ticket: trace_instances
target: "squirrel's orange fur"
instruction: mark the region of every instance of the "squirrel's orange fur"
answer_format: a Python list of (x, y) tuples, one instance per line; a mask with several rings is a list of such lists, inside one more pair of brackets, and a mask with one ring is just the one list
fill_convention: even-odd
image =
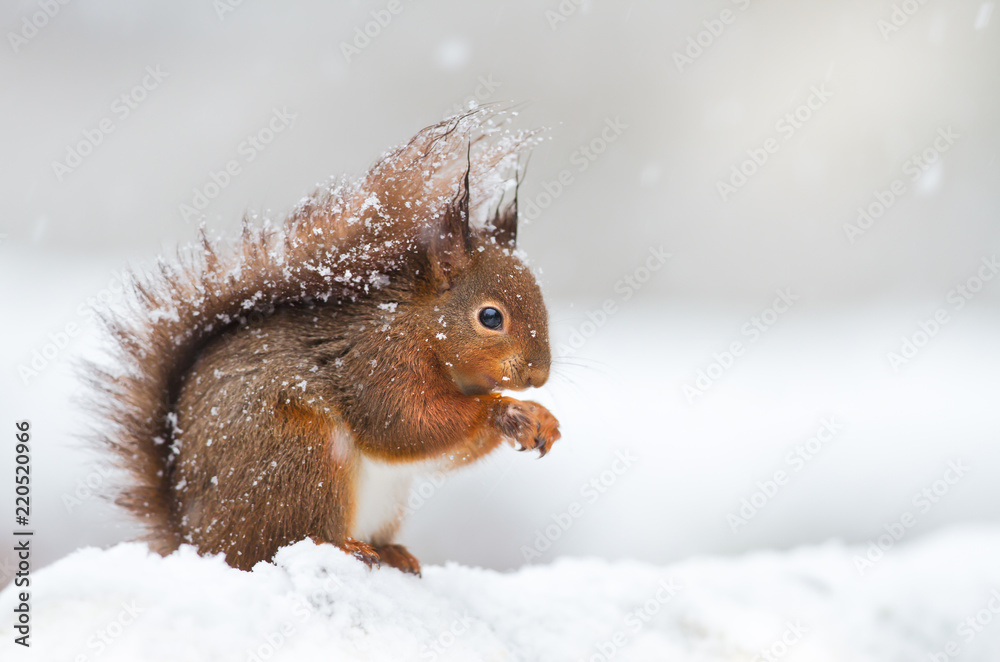
[[(546, 308), (532, 274), (513, 253), (517, 221), (516, 197), (479, 225), (469, 221), (506, 183), (498, 175), (523, 146), (524, 136), (490, 137), (491, 113), (473, 112), (424, 129), (405, 145), (385, 155), (363, 178), (319, 193), (301, 203), (280, 228), (254, 228), (247, 222), (233, 250), (223, 251), (203, 236), (202, 245), (136, 282), (132, 315), (107, 321), (116, 343), (118, 370), (92, 368), (107, 426), (101, 435), (131, 479), (117, 501), (145, 523), (155, 548), (164, 553), (188, 542), (204, 553), (224, 553), (230, 565), (245, 569), (270, 558), (280, 546), (305, 538), (332, 543), (364, 560), (419, 573), (419, 562), (394, 541), (410, 467), (454, 467), (474, 461), (505, 441), (546, 452), (559, 437), (557, 420), (542, 406), (498, 395), (497, 390), (539, 386), (547, 380), (550, 361)], [(485, 307), (501, 311), (503, 326), (489, 329), (478, 315)]]

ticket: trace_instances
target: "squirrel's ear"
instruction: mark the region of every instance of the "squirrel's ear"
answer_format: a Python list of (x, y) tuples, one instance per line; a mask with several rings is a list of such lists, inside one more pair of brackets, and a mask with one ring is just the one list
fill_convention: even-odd
[(428, 247), (428, 254), (431, 278), (439, 291), (446, 291), (452, 286), (454, 278), (467, 266), (471, 247), (471, 233), (469, 223), (469, 173), (471, 169), (471, 163), (467, 163), (467, 168), (456, 195), (446, 209), (437, 225), (433, 227)]
[(523, 172), (518, 172), (515, 176), (515, 187), (513, 200), (506, 205), (502, 205), (502, 199), (498, 204), (490, 224), (490, 232), (499, 244), (513, 248), (516, 244), (518, 217), (518, 194)]
[(492, 221), (492, 234), (499, 244), (513, 248), (516, 244), (518, 210), (516, 196), (513, 201), (504, 206), (502, 209), (498, 206)]

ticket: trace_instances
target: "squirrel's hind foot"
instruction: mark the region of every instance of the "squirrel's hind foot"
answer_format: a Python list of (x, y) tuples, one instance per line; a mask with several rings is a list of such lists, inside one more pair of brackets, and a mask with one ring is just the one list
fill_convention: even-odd
[(403, 545), (393, 544), (375, 546), (375, 549), (382, 562), (388, 566), (398, 569), (403, 572), (421, 576), (421, 568), (419, 562)]
[(362, 562), (371, 569), (373, 567), (380, 567), (381, 563), (380, 555), (374, 546), (359, 540), (351, 538), (347, 538), (342, 544), (338, 545), (344, 552), (353, 556)]
[(420, 563), (404, 546), (396, 544), (374, 545), (352, 538), (347, 538), (342, 544), (338, 545), (343, 551), (355, 557), (370, 568), (377, 567), (384, 565), (395, 568), (403, 572), (421, 576), (421, 570)]

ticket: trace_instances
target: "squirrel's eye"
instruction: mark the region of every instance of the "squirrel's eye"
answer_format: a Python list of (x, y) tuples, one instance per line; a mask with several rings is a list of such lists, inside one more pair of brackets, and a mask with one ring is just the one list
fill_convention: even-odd
[(486, 307), (479, 311), (479, 321), (484, 327), (495, 330), (501, 328), (503, 324), (503, 315), (498, 309), (491, 307)]

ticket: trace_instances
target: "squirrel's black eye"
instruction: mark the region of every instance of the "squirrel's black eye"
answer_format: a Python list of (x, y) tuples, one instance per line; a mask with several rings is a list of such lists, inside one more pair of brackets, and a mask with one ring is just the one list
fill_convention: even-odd
[(501, 328), (503, 324), (503, 315), (498, 309), (491, 307), (486, 307), (479, 311), (479, 321), (484, 327), (495, 330)]

